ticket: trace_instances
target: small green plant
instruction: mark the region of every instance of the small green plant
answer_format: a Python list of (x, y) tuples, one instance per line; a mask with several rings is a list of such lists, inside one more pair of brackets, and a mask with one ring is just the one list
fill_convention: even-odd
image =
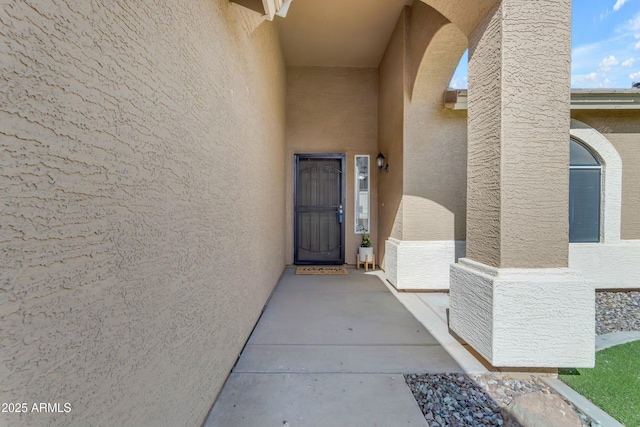
[(371, 240), (369, 235), (365, 234), (362, 235), (362, 240), (361, 247), (371, 247), (372, 245)]

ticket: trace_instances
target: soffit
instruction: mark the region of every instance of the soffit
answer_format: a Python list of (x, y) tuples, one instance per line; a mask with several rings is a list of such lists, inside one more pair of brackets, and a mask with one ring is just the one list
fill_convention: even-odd
[(378, 67), (403, 6), (412, 4), (412, 0), (294, 0), (291, 4), (286, 18), (276, 17), (281, 44), (287, 64), (297, 66)]

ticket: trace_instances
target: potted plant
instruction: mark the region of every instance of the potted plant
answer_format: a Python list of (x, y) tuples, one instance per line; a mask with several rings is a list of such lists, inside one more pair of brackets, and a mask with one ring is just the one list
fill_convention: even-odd
[(362, 242), (359, 249), (359, 258), (361, 262), (367, 262), (367, 255), (369, 261), (373, 261), (373, 249), (370, 237), (367, 233), (362, 235)]

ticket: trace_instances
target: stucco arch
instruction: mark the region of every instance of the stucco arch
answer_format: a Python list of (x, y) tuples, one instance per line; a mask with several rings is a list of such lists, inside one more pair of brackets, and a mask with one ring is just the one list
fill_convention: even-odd
[(443, 94), (447, 87), (463, 54), (467, 47), (467, 39), (454, 24), (448, 23), (439, 28), (431, 38), (428, 45), (424, 51), (411, 84), (411, 98), (434, 97), (441, 104)]
[(459, 29), (440, 13), (426, 4), (417, 1), (412, 8), (409, 39), (408, 99), (405, 108), (404, 147), (404, 174), (403, 223), (405, 239), (419, 241), (450, 241), (453, 248), (454, 241), (465, 240), (466, 191), (466, 117), (443, 108), (442, 98), (462, 54), (467, 46), (467, 38)]
[(601, 243), (612, 243), (620, 241), (621, 225), (622, 170), (622, 160), (616, 149), (606, 137), (585, 123), (572, 119), (570, 129), (570, 135), (590, 148), (602, 163), (601, 228)]
[(409, 91), (412, 99), (416, 90), (416, 81), (420, 80), (417, 88), (421, 95), (431, 87), (440, 92), (437, 96), (440, 102), (442, 93), (447, 87), (463, 53), (467, 46), (467, 39), (457, 26), (451, 23), (447, 18), (431, 7), (421, 2), (415, 2), (411, 12), (411, 18), (409, 52)]
[(445, 16), (448, 20), (454, 24), (468, 37), (471, 35), (478, 25), (486, 16), (501, 0), (476, 0), (472, 1), (464, 0), (423, 0), (421, 1), (432, 7)]

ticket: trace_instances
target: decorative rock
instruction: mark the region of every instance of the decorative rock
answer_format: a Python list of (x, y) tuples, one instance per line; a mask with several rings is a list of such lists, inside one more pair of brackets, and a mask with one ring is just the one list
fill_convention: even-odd
[(640, 291), (610, 292), (596, 292), (596, 335), (602, 335), (608, 333), (620, 331), (640, 331)]
[(548, 427), (581, 427), (582, 423), (579, 417), (567, 403), (561, 398), (554, 394), (544, 394), (539, 392), (515, 397), (511, 403), (505, 407), (501, 408), (500, 411), (506, 427), (519, 427), (523, 426)]
[[(473, 375), (449, 374), (411, 374), (404, 377), (430, 427), (439, 426), (455, 427), (514, 426), (513, 422), (505, 419), (511, 417), (512, 412), (532, 413), (527, 420), (519, 421), (518, 427), (535, 427), (552, 426), (553, 419), (559, 420), (556, 425), (564, 427), (596, 427), (600, 426), (576, 408), (565, 402), (545, 385), (533, 376), (531, 380), (516, 380), (494, 374)], [(600, 335), (611, 332), (622, 331), (640, 331), (640, 291), (627, 291), (623, 292), (596, 292), (596, 333)], [(555, 417), (550, 417), (550, 410), (542, 409), (541, 414), (533, 414), (535, 405), (524, 405), (532, 394), (538, 399), (555, 400)], [(542, 400), (541, 405), (550, 404)]]

